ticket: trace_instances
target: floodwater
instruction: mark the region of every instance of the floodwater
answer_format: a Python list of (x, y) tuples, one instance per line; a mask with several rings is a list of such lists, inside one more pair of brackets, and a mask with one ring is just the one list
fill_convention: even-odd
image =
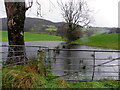
[[(117, 79), (119, 79), (119, 73), (118, 60), (110, 61), (116, 58), (118, 58), (118, 52), (95, 52), (95, 63), (94, 60), (94, 56), (93, 58), (94, 52), (82, 51), (59, 51), (61, 52), (56, 55), (56, 58), (58, 59), (52, 59), (54, 63), (52, 63), (51, 67), (53, 74), (53, 75), (58, 76), (62, 76), (60, 75), (66, 76), (64, 77), (68, 80), (78, 79), (85, 78), (92, 79), (93, 76), (95, 77), (93, 79), (96, 80), (104, 78)], [(94, 47), (83, 46), (79, 45), (70, 45), (69, 49), (84, 50), (101, 50), (99, 51), (103, 50), (105, 51), (107, 50), (112, 51), (109, 49), (102, 49)]]
[[(79, 79), (86, 78), (91, 79), (93, 78), (95, 80), (105, 78), (115, 79), (118, 80), (120, 76), (118, 64), (119, 64), (118, 60), (114, 60), (112, 59), (118, 58), (118, 52), (99, 52), (95, 52), (95, 63), (94, 60), (94, 52), (80, 51), (60, 51), (59, 53), (55, 53), (52, 51), (48, 51), (50, 52), (45, 55), (47, 55), (46, 58), (49, 57), (50, 54), (50, 57), (54, 57), (57, 59), (50, 59), (46, 59), (47, 64), (51, 65), (52, 66), (48, 69), (52, 71), (52, 73), (51, 74), (55, 76), (63, 76), (64, 74), (64, 78), (67, 79), (71, 80), (75, 79)], [(51, 48), (53, 48), (60, 45), (61, 43), (65, 43), (62, 41), (28, 41), (30, 42), (25, 42), (26, 46), (45, 46)], [(69, 45), (71, 46), (64, 48), (66, 49), (87, 50), (105, 50), (103, 51), (109, 50), (111, 51), (111, 49), (106, 49), (94, 47), (85, 46), (81, 45)], [(39, 48), (37, 47), (27, 47), (26, 49), (26, 53), (29, 58), (32, 58), (37, 57), (37, 50), (39, 50)], [(7, 57), (7, 54), (4, 54), (1, 56), (6, 57)], [(1, 43), (4, 45), (7, 45), (7, 43), (5, 42)], [(7, 51), (7, 48), (3, 48), (3, 51)], [(114, 61), (109, 61), (112, 60)], [(108, 62), (110, 63), (105, 63)]]

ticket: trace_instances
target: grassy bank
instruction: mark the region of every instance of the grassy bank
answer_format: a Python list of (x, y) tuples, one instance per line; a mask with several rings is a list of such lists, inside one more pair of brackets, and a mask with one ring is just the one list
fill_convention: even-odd
[(29, 64), (25, 66), (20, 65), (12, 66), (3, 68), (3, 74), (2, 72), (3, 77), (2, 82), (3, 88), (117, 88), (119, 87), (119, 83), (118, 81), (105, 79), (98, 81), (82, 82), (69, 82), (65, 81), (62, 79), (50, 79), (53, 77), (42, 77), (40, 76), (38, 71), (37, 68), (36, 64)]
[[(24, 37), (25, 41), (61, 41), (62, 40), (61, 37), (55, 36), (44, 34), (37, 34), (25, 32), (24, 35), (25, 33)], [(0, 35), (2, 35), (2, 40), (0, 36), (0, 38), (2, 41), (3, 42), (7, 42), (8, 40), (8, 38), (7, 31), (0, 31)]]
[(76, 41), (74, 42), (77, 44), (87, 45), (91, 46), (95, 46), (107, 48), (116, 49), (120, 49), (119, 44), (120, 46), (120, 35), (119, 37), (120, 34), (112, 33), (113, 34), (108, 34), (102, 35), (92, 36), (87, 38), (83, 38)]
[[(116, 49), (120, 49), (120, 45), (119, 47), (120, 43), (120, 36), (119, 36), (120, 34), (112, 33), (113, 34), (109, 34), (101, 35), (93, 36), (86, 38), (82, 38), (74, 42), (74, 43), (84, 45), (99, 47), (106, 48)], [(25, 32), (24, 38), (25, 36), (25, 41), (62, 41), (62, 38), (57, 36), (48, 35), (44, 34), (36, 34)], [(2, 42), (4, 42), (8, 41), (7, 38), (8, 38), (7, 33), (7, 31), (0, 31), (0, 35), (2, 35)], [(1, 41), (1, 36), (0, 39)]]

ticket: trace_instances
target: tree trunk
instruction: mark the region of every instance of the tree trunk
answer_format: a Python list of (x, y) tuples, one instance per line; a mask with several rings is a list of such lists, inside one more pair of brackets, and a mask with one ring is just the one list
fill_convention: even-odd
[(7, 19), (8, 33), (8, 37), (9, 45), (23, 45), (21, 46), (10, 46), (8, 49), (8, 57), (14, 57), (12, 56), (19, 58), (17, 57), (20, 56), (19, 59), (16, 59), (15, 57), (14, 61), (13, 58), (12, 58), (8, 60), (7, 59), (7, 63), (11, 63), (20, 62), (15, 60), (21, 60), (20, 58), (25, 55), (25, 49), (24, 44), (25, 46), (24, 41), (24, 28), (25, 14), (26, 10), (25, 5), (25, 1), (23, 0), (23, 2), (7, 2), (6, 0), (5, 5), (7, 15)]

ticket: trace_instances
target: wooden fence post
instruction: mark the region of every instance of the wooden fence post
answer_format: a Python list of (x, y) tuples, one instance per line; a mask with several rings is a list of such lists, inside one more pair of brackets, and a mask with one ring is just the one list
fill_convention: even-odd
[(46, 71), (44, 62), (46, 53), (46, 50), (44, 49), (40, 50), (38, 50), (38, 69), (40, 73), (41, 76), (46, 76)]

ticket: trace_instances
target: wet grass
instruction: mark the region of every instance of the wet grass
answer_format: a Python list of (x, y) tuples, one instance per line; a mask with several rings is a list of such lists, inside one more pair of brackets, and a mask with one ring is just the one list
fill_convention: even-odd
[(2, 87), (5, 88), (119, 88), (119, 81), (112, 80), (106, 79), (104, 79), (97, 81), (79, 82), (69, 82), (62, 79), (50, 79), (54, 77), (42, 77), (39, 75), (39, 71), (37, 70), (37, 66), (34, 62), (34, 64), (22, 65), (11, 66), (3, 68), (2, 79), (3, 77), (2, 82)]
[(34, 34), (25, 32), (25, 41), (62, 41), (61, 37), (55, 36), (44, 34)]
[(2, 82), (2, 87), (5, 88), (57, 88), (61, 87), (59, 88), (63, 88), (67, 87), (67, 81), (66, 83), (63, 79), (62, 81), (60, 80), (46, 80), (48, 79), (47, 77), (43, 77), (39, 75), (39, 71), (37, 69), (37, 64), (28, 64), (30, 65), (23, 66), (21, 65), (11, 66), (3, 68), (2, 79), (3, 77)]
[(44, 80), (42, 80), (42, 76), (41, 78), (37, 71), (37, 66), (36, 64), (32, 65), (28, 64), (30, 65), (23, 66), (21, 65), (11, 66), (4, 68), (3, 67), (2, 79), (3, 77), (2, 82), (2, 87), (5, 88), (34, 88), (38, 86), (38, 84), (43, 84), (44, 82)]
[[(25, 41), (62, 41), (61, 37), (58, 36), (48, 35), (47, 34), (35, 34), (35, 33), (28, 33), (28, 32), (26, 32), (24, 33), (24, 39), (25, 39)], [(2, 35), (2, 37), (0, 37), (0, 40), (2, 40), (2, 42), (7, 42), (8, 41), (8, 35), (7, 35), (7, 31), (0, 31), (0, 35)], [(2, 38), (2, 39), (1, 39)]]
[(95, 81), (81, 82), (71, 82), (69, 83), (72, 88), (77, 88), (75, 87), (80, 88), (118, 88), (119, 86), (119, 81), (112, 80), (106, 79), (101, 79), (103, 80)]
[(120, 46), (120, 32), (119, 34), (115, 33), (110, 34), (100, 35), (93, 36), (86, 38), (82, 38), (74, 42), (77, 44), (85, 45), (92, 46), (102, 47), (107, 48), (116, 49), (120, 49), (119, 44)]

